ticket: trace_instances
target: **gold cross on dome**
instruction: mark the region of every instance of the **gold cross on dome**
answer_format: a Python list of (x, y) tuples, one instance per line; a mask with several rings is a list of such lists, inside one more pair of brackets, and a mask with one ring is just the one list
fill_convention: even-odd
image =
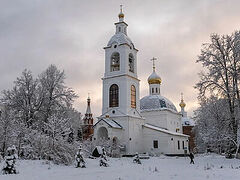
[(158, 59), (154, 57), (151, 59), (150, 59), (153, 63), (153, 70), (155, 70), (155, 61)]
[(183, 100), (183, 93), (181, 93), (181, 100)]

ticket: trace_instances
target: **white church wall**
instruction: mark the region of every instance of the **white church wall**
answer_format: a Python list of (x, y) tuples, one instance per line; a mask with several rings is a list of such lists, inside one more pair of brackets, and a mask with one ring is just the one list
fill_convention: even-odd
[[(168, 143), (169, 135), (156, 131), (147, 128), (143, 128), (143, 137), (144, 147), (144, 151), (149, 153), (153, 155), (157, 155), (164, 154), (168, 153), (170, 150), (169, 144)], [(158, 141), (158, 148), (154, 148), (153, 145), (153, 141), (156, 140)]]
[(169, 113), (167, 113), (167, 129), (171, 131), (176, 132), (176, 129), (178, 129), (178, 131), (177, 132), (182, 133), (182, 129), (181, 116), (180, 114), (171, 112), (169, 110)]
[[(131, 85), (134, 85), (136, 89), (136, 109), (139, 113), (140, 109), (139, 98), (139, 82), (136, 80), (130, 77), (126, 76), (121, 76), (117, 77), (114, 77), (114, 81), (112, 78), (106, 79), (104, 79), (103, 84), (103, 106), (102, 111), (103, 115), (105, 113), (110, 109), (115, 109), (123, 113), (120, 115), (129, 115), (136, 116), (138, 113), (133, 114), (134, 112), (135, 111), (131, 111)], [(109, 89), (112, 84), (117, 84), (119, 88), (119, 107), (109, 107)], [(115, 114), (110, 115), (113, 116), (115, 116)]]
[(163, 128), (167, 128), (167, 112), (165, 111), (143, 111), (145, 112), (141, 112), (141, 115), (146, 118), (145, 123), (147, 123)]
[[(188, 146), (188, 139), (187, 137), (177, 136), (172, 136), (172, 137), (169, 141), (169, 143), (171, 147), (171, 154), (184, 154), (185, 152), (184, 153), (184, 148), (186, 148), (187, 152), (188, 153), (189, 153)], [(180, 143), (179, 145), (179, 149), (178, 146), (178, 142)], [(181, 142), (184, 142), (184, 146), (183, 148), (183, 143)]]
[[(144, 151), (147, 152), (148, 152), (154, 155), (167, 154), (184, 154), (184, 150), (182, 142), (184, 141), (184, 147), (186, 147), (188, 149), (188, 138), (186, 137), (172, 135), (168, 134), (158, 131), (147, 128), (145, 128), (143, 129), (144, 147)], [(153, 143), (156, 139), (158, 142), (158, 148), (154, 148)], [(178, 140), (180, 144), (179, 150), (178, 147)], [(188, 154), (188, 150), (187, 149), (187, 152)]]
[(139, 118), (129, 117), (129, 134), (131, 138), (130, 145), (129, 154), (135, 154), (136, 152), (143, 153), (144, 149), (143, 144), (143, 132), (142, 125), (144, 124), (144, 120)]
[(118, 122), (123, 128), (122, 135), (121, 144), (125, 145), (126, 147), (126, 153), (129, 154), (134, 154), (137, 152), (143, 152), (142, 137), (142, 126), (144, 123), (144, 119), (132, 117), (130, 116), (125, 116), (121, 117), (112, 117), (112, 119)]

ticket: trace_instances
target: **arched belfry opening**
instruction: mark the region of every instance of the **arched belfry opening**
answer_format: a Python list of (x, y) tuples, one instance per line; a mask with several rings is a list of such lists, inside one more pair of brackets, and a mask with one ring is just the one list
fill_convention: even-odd
[(120, 69), (120, 54), (118, 52), (114, 52), (111, 57), (111, 65), (110, 69), (111, 73), (113, 71), (119, 71)]
[(134, 58), (132, 53), (130, 53), (129, 56), (129, 71), (133, 73), (134, 73)]

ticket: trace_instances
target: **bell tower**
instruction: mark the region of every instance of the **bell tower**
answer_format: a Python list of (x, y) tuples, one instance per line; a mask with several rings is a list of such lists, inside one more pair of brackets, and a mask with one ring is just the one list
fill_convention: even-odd
[(111, 117), (122, 115), (123, 117), (124, 115), (137, 116), (139, 113), (139, 80), (137, 76), (137, 53), (138, 51), (131, 40), (127, 35), (127, 30), (128, 24), (124, 20), (124, 15), (121, 6), (119, 16), (118, 14), (119, 21), (115, 23), (116, 30), (114, 34), (109, 41), (106, 47), (104, 47), (105, 53), (105, 71), (103, 79), (103, 94), (102, 115), (107, 113)]

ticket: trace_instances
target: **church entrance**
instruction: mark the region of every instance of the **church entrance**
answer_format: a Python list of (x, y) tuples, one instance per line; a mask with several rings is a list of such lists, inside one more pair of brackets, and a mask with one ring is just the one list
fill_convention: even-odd
[(98, 130), (97, 135), (98, 139), (100, 139), (107, 140), (108, 138), (108, 130), (104, 127), (100, 127)]

